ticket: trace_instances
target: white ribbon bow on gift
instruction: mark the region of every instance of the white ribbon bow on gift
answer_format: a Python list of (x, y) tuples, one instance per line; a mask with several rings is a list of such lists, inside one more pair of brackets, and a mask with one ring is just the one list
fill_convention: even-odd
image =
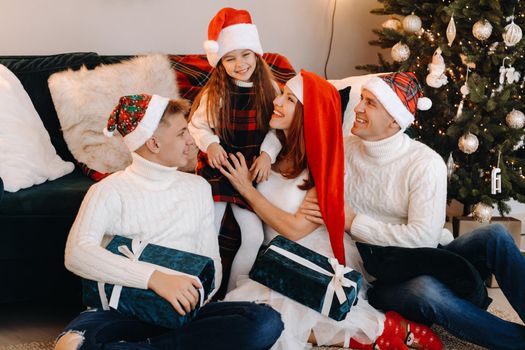
[[(109, 302), (108, 301), (105, 291), (105, 283), (101, 282), (98, 282), (98, 290), (103, 310), (109, 310), (110, 308), (117, 309), (119, 304), (122, 287), (121, 285), (114, 285)], [(137, 262), (143, 251), (149, 243), (145, 241), (141, 241), (137, 239), (132, 239), (131, 246), (131, 250), (125, 245), (118, 246), (118, 251), (133, 262)], [(184, 275), (193, 278), (198, 281), (201, 286), (203, 285), (198, 277), (178, 271), (169, 269), (167, 273), (175, 275)], [(200, 296), (199, 300), (200, 300), (199, 306), (202, 307), (204, 300), (204, 289), (202, 287), (198, 289)], [(165, 271), (165, 267), (161, 269)]]
[(342, 304), (348, 300), (347, 296), (344, 291), (343, 287), (354, 287), (355, 291), (355, 296), (351, 303), (353, 305), (357, 297), (357, 283), (343, 276), (348, 273), (354, 270), (344, 265), (339, 264), (338, 260), (334, 258), (326, 258), (332, 267), (334, 273), (328, 271), (314, 263), (302, 257), (277, 246), (272, 245), (267, 249), (271, 249), (280, 254), (310, 269), (330, 277), (332, 278), (327, 287), (321, 312), (323, 315), (328, 316), (329, 314), (333, 299), (334, 294), (336, 295), (340, 304)]

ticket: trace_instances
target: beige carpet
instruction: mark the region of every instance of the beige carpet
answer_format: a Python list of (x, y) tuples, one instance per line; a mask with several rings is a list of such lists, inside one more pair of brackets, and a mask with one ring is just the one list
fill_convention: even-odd
[[(439, 336), (443, 342), (446, 350), (483, 350), (484, 348), (463, 341), (453, 336), (440, 327), (434, 325), (433, 329)], [(0, 350), (53, 350), (53, 341), (46, 341), (44, 342), (34, 342), (0, 347)], [(520, 322), (519, 318), (507, 314), (496, 308), (491, 306), (489, 309), (490, 312), (504, 319), (515, 322)], [(334, 347), (315, 347), (311, 350), (340, 350), (340, 348)]]

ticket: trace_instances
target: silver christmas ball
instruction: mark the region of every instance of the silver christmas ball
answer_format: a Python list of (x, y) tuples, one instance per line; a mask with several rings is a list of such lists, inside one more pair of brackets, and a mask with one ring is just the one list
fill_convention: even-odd
[(524, 127), (525, 125), (525, 115), (521, 111), (513, 109), (512, 111), (507, 114), (506, 118), (506, 122), (509, 127), (515, 129), (520, 129)]
[(421, 29), (422, 24), (421, 19), (416, 15), (412, 14), (407, 16), (403, 19), (403, 29), (408, 33), (415, 33)]
[(474, 153), (477, 149), (479, 145), (479, 141), (476, 135), (472, 134), (470, 132), (460, 137), (458, 142), (458, 146), (461, 151), (467, 154), (469, 154)]
[(391, 29), (397, 31), (401, 30), (402, 29), (402, 25), (400, 21), (398, 19), (394, 18), (387, 19), (382, 25), (383, 28)]
[(410, 55), (410, 51), (409, 47), (405, 44), (399, 42), (393, 46), (391, 50), (391, 55), (395, 62), (402, 62), (408, 59)]
[(478, 221), (482, 223), (487, 223), (491, 221), (493, 209), (492, 207), (481, 202), (478, 202), (474, 207), (472, 212), (472, 216)]
[(512, 22), (505, 27), (502, 35), (504, 40), (505, 44), (509, 47), (516, 45), (522, 38), (522, 29), (512, 21)]
[(490, 22), (484, 19), (478, 21), (473, 25), (472, 32), (475, 38), (479, 40), (485, 40), (489, 38), (492, 32), (492, 26)]

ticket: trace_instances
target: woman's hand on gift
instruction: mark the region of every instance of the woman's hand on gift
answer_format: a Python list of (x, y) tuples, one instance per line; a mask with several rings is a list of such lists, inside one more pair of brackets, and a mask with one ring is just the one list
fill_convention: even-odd
[(252, 183), (252, 177), (246, 163), (244, 156), (239, 151), (236, 155), (230, 153), (229, 157), (233, 165), (226, 161), (219, 169), (224, 176), (229, 180), (232, 185), (242, 196), (246, 198), (250, 191), (256, 190)]
[(208, 163), (212, 168), (220, 168), (221, 165), (227, 162), (227, 154), (223, 147), (218, 143), (216, 142), (212, 142), (208, 147), (206, 153), (207, 153)]
[(199, 300), (199, 294), (198, 290), (201, 286), (198, 281), (190, 277), (182, 275), (171, 275), (155, 270), (148, 281), (148, 288), (152, 290), (160, 296), (169, 302), (178, 313), (183, 316), (195, 309)]

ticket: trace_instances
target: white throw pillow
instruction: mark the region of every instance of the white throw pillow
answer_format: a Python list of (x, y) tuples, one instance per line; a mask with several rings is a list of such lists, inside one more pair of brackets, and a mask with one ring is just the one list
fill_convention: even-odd
[(63, 161), (57, 154), (52, 144), (48, 133), (44, 126), (27, 93), (18, 79), (6, 66), (0, 64), (0, 176), (4, 183), (4, 187), (6, 191), (12, 192), (64, 176), (74, 170), (74, 165), (70, 162)]
[(362, 85), (368, 81), (371, 77), (388, 73), (380, 73), (376, 74), (370, 74), (357, 76), (353, 76), (345, 78), (338, 80), (328, 80), (333, 85), (339, 90), (343, 89), (351, 85), (351, 90), (349, 96), (349, 100), (346, 108), (343, 115), (343, 135), (347, 136), (351, 134), (351, 129), (353, 125), (355, 119), (355, 115), (354, 108), (358, 104), (360, 100), (361, 90)]
[(145, 93), (150, 94), (156, 94), (170, 98), (178, 98), (178, 91), (175, 74), (167, 55), (148, 55), (133, 58), (120, 63), (99, 66), (92, 70), (83, 67), (78, 71), (69, 70), (52, 74), (48, 81), (50, 91), (61, 126), (67, 146), (76, 160), (87, 165), (90, 169), (103, 173), (111, 173), (123, 169), (131, 163), (131, 155), (124, 143), (122, 137), (115, 132), (115, 137), (108, 138), (102, 132), (113, 109), (121, 96)]

